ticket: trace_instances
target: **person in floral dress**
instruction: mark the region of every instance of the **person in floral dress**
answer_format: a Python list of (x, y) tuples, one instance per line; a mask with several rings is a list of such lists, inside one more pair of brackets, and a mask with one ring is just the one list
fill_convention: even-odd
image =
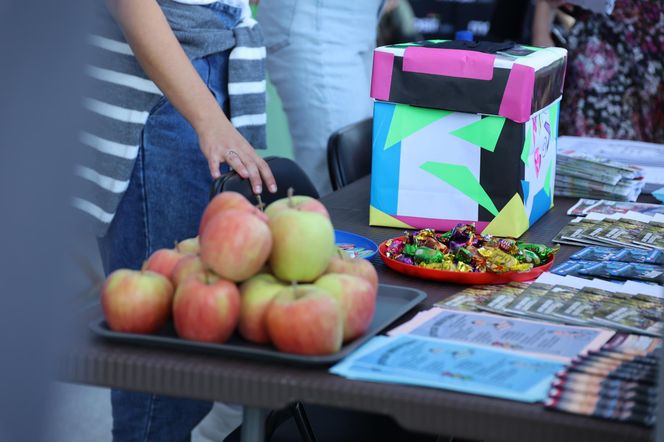
[[(568, 58), (567, 74), (560, 116), (560, 134), (664, 143), (664, 2), (660, 0), (616, 0), (614, 10), (610, 15), (590, 12), (577, 7), (570, 10), (576, 21), (569, 32), (567, 40)], [(546, 32), (538, 28), (536, 23), (534, 31), (535, 40)], [(562, 2), (547, 2), (549, 8)]]

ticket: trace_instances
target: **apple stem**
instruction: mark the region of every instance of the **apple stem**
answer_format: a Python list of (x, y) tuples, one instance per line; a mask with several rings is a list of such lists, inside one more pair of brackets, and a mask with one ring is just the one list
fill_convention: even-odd
[(287, 192), (288, 202), (289, 209), (290, 208), (294, 208), (293, 197), (294, 193), (294, 189), (291, 187), (290, 186)]
[(179, 252), (180, 251), (178, 245), (179, 244), (177, 240), (174, 241), (174, 246), (175, 250)]
[(258, 203), (257, 207), (258, 207), (261, 212), (264, 212), (265, 205), (263, 202), (260, 194), (256, 195), (256, 196)]

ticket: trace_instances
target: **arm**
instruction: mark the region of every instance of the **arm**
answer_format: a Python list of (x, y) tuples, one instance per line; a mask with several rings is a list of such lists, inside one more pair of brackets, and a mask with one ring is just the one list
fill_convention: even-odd
[(244, 178), (249, 178), (255, 193), (260, 193), (262, 189), (261, 177), (271, 193), (276, 191), (276, 183), (267, 163), (255, 153), (254, 149), (232, 125), (194, 68), (177, 40), (160, 8), (155, 0), (108, 0), (111, 11), (120, 25), (137, 59), (148, 76), (152, 79), (173, 105), (189, 122), (197, 133), (201, 150), (207, 159), (212, 178), (220, 177), (219, 163), (226, 162)]
[(552, 4), (546, 0), (537, 0), (533, 19), (532, 36), (532, 45), (539, 47), (550, 47), (555, 45), (551, 37), (551, 29), (557, 5)]

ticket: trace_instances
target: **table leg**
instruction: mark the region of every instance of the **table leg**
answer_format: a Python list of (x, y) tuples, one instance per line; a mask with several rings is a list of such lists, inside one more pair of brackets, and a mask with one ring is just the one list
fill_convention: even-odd
[(243, 409), (243, 419), (241, 431), (241, 442), (265, 442), (265, 420), (269, 412), (269, 410), (256, 407), (251, 407), (245, 406)]

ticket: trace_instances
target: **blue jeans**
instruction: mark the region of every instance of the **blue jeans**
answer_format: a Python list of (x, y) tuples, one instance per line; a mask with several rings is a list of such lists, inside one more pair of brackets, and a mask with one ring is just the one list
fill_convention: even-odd
[[(143, 130), (142, 140), (129, 185), (106, 235), (98, 241), (104, 269), (107, 274), (119, 268), (139, 269), (150, 254), (159, 248), (172, 248), (176, 241), (196, 236), (201, 216), (207, 203), (212, 181), (206, 159), (200, 150), (197, 136), (193, 128), (164, 97), (152, 110)], [(211, 409), (212, 402), (175, 398), (121, 390), (112, 390), (111, 397), (113, 416), (113, 440), (117, 442), (180, 442), (190, 440), (190, 432)], [(192, 62), (201, 77), (215, 96), (220, 106), (228, 114), (228, 50)], [(223, 25), (232, 29), (240, 20), (240, 9), (216, 4)]]

